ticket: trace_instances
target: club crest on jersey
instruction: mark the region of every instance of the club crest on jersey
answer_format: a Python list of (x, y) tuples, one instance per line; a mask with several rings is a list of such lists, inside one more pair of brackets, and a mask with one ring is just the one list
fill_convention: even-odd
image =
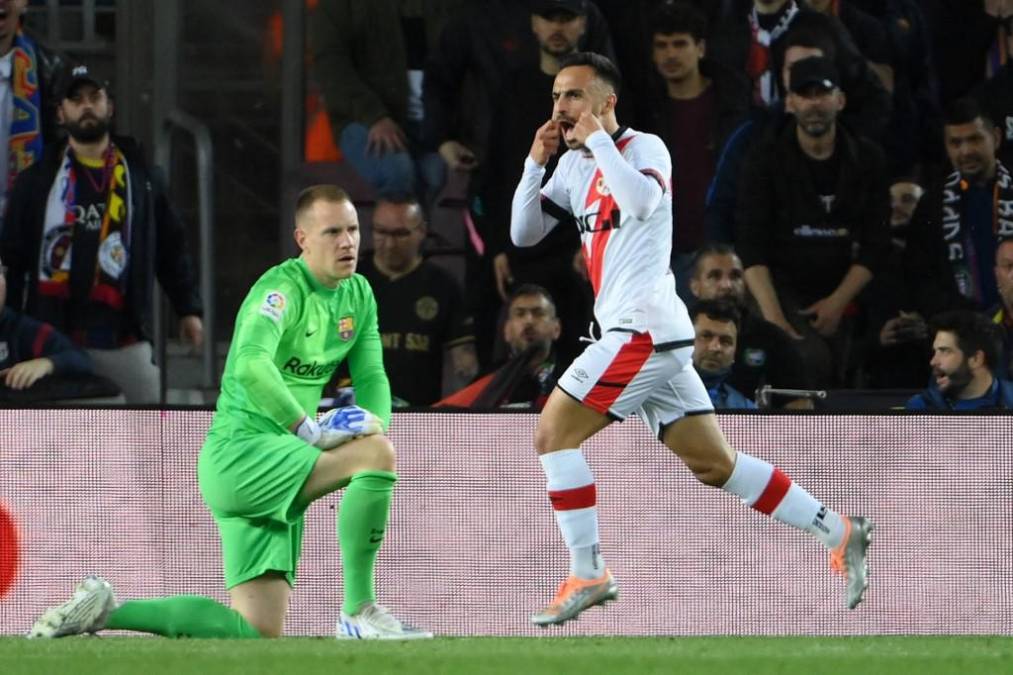
[(338, 323), (338, 335), (341, 340), (346, 341), (351, 340), (355, 334), (354, 316), (345, 316), (340, 319)]
[(424, 296), (416, 301), (415, 306), (416, 315), (421, 319), (425, 321), (431, 321), (438, 315), (439, 309), (439, 303), (433, 296)]
[(9, 357), (9, 351), (8, 342), (4, 341), (0, 343), (0, 363), (5, 362)]
[(260, 313), (278, 322), (284, 313), (287, 302), (285, 295), (279, 291), (274, 290), (269, 292), (260, 308)]
[(604, 177), (599, 174), (595, 183), (595, 189), (598, 195), (602, 196), (606, 196), (610, 195), (610, 190), (607, 185), (604, 181)]

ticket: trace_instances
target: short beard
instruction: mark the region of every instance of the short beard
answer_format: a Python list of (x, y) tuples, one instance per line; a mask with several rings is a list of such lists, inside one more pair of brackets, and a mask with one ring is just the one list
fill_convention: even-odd
[(541, 51), (547, 55), (558, 60), (563, 58), (577, 51), (576, 45), (568, 44), (566, 48), (557, 50), (553, 49), (547, 45), (540, 45)]
[(973, 380), (973, 376), (968, 365), (964, 362), (951, 374), (946, 375), (950, 379), (950, 383), (942, 393), (949, 398), (958, 398)]
[(812, 120), (804, 121), (800, 120), (799, 124), (805, 133), (810, 136), (816, 138), (821, 138), (827, 135), (834, 127), (834, 121), (820, 118)]
[(110, 119), (105, 119), (95, 118), (94, 122), (86, 126), (79, 121), (75, 122), (65, 122), (64, 127), (71, 138), (80, 143), (92, 143), (100, 140), (109, 133), (110, 125)]

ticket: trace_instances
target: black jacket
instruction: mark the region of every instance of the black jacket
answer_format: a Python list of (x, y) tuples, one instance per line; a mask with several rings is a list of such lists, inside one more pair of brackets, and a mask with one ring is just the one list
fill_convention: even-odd
[[(150, 339), (152, 327), (152, 294), (156, 275), (178, 315), (202, 315), (202, 306), (198, 291), (194, 266), (186, 245), (183, 224), (168, 200), (160, 171), (148, 165), (137, 142), (128, 137), (113, 136), (113, 141), (124, 153), (130, 171), (132, 228), (131, 258), (126, 289), (126, 311), (140, 338)], [(50, 318), (37, 315), (38, 265), (48, 195), (59, 170), (65, 144), (47, 146), (42, 161), (23, 171), (18, 177), (11, 192), (5, 226), (0, 239), (0, 256), (8, 267), (8, 302), (15, 308), (41, 320)]]
[[(778, 134), (768, 136), (752, 150), (743, 169), (736, 221), (736, 245), (744, 266), (767, 265), (777, 286), (788, 286), (806, 303), (825, 297), (835, 289), (853, 262), (864, 266), (876, 274), (889, 250), (889, 194), (883, 152), (869, 140), (852, 135), (842, 127), (837, 128), (837, 150), (839, 171), (834, 204), (828, 214), (816, 190), (810, 171), (810, 164), (799, 146), (796, 136), (796, 125), (793, 120)], [(858, 251), (855, 256), (852, 249), (857, 243)]]

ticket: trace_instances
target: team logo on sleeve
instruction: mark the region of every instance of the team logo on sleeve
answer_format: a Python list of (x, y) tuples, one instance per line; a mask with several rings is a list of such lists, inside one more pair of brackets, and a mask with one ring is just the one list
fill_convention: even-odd
[(267, 295), (263, 303), (260, 308), (260, 313), (278, 322), (282, 318), (287, 302), (285, 295), (278, 291), (270, 291)]
[(355, 334), (355, 325), (353, 316), (345, 316), (340, 319), (337, 327), (339, 338), (344, 341), (351, 340)]

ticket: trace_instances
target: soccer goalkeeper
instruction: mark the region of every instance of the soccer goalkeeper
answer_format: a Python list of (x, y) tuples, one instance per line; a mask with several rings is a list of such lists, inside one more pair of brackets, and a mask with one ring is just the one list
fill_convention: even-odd
[[(346, 595), (335, 631), (338, 638), (414, 639), (433, 636), (399, 620), (376, 602), (373, 577), (374, 562), (385, 533), (395, 476), (395, 450), (382, 433), (390, 418), (392, 396), (383, 366), (374, 296), (365, 278), (354, 274), (360, 237), (357, 213), (346, 192), (324, 184), (303, 190), (296, 204), (295, 237), (302, 254), (267, 271), (252, 288), (239, 310), (214, 419), (198, 461), (199, 488), (220, 530), (225, 581), (232, 601), (229, 609), (206, 597), (186, 596), (116, 602), (110, 584), (95, 576), (81, 581), (70, 601), (46, 611), (30, 630), (31, 637), (54, 637), (109, 629), (132, 630), (173, 637), (243, 638), (280, 636), (301, 548), (305, 510), (313, 501), (345, 487), (337, 524)], [(342, 359), (347, 359), (359, 405), (329, 412), (318, 424), (315, 415), (323, 388)]]

